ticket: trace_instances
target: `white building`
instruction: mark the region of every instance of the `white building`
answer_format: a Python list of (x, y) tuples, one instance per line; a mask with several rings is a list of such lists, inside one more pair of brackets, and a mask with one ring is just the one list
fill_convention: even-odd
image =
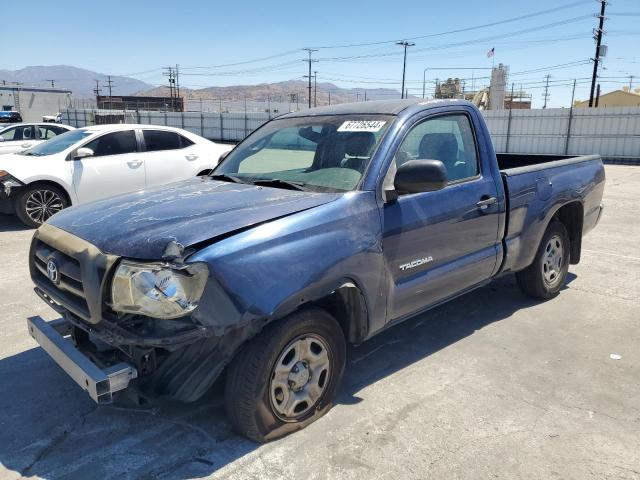
[(4, 111), (18, 111), (25, 122), (35, 122), (42, 121), (43, 115), (55, 115), (62, 110), (71, 106), (71, 91), (52, 88), (41, 88), (27, 87), (19, 85), (0, 85), (0, 108)]

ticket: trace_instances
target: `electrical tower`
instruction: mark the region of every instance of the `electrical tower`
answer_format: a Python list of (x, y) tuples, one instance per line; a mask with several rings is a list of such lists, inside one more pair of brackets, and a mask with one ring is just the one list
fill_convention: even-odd
[(598, 69), (600, 61), (600, 57), (603, 56), (602, 39), (604, 32), (603, 30), (605, 17), (605, 9), (607, 4), (607, 0), (598, 0), (601, 4), (600, 14), (596, 17), (600, 19), (599, 20), (598, 28), (594, 30), (594, 38), (596, 41), (596, 47), (595, 58), (592, 59), (594, 63), (590, 93), (589, 103), (589, 107), (592, 107), (594, 102), (594, 92), (595, 92)]
[(312, 59), (312, 53), (317, 51), (317, 49), (305, 48), (302, 50), (307, 51), (308, 55), (308, 59), (303, 59), (303, 61), (308, 62), (308, 107), (311, 108), (312, 81), (312, 63), (318, 62), (318, 60)]
[(55, 88), (55, 80), (51, 79), (48, 79), (44, 81), (51, 82), (51, 88)]
[(548, 73), (545, 77), (545, 84), (544, 91), (543, 95), (544, 103), (542, 108), (545, 109), (547, 108), (547, 102), (550, 96), (548, 92), (550, 75)]

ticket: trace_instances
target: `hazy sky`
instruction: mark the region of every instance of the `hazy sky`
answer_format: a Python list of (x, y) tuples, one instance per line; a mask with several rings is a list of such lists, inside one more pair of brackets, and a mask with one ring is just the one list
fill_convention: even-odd
[[(435, 78), (462, 77), (470, 89), (474, 76), (476, 86), (483, 84), (492, 62), (485, 53), (495, 46), (495, 62), (510, 66), (510, 81), (532, 93), (535, 106), (541, 106), (544, 75), (551, 74), (550, 106), (569, 106), (572, 79), (579, 78), (576, 98), (587, 98), (592, 67), (588, 61), (594, 54), (592, 35), (600, 5), (596, 0), (539, 0), (453, 1), (409, 0), (401, 2), (371, 0), (366, 2), (325, 0), (321, 2), (249, 1), (224, 2), (185, 0), (179, 2), (118, 0), (108, 2), (29, 0), (28, 19), (4, 22), (0, 35), (2, 50), (0, 68), (16, 69), (31, 65), (72, 65), (108, 74), (124, 74), (155, 84), (165, 84), (161, 66), (181, 64), (182, 84), (194, 88), (216, 85), (247, 84), (297, 79), (306, 73), (304, 46), (320, 49), (313, 56), (321, 60), (312, 67), (318, 71), (318, 82), (329, 81), (343, 87), (400, 87), (403, 50), (391, 41), (414, 37), (415, 46), (408, 49), (407, 74), (409, 92), (421, 96), (423, 73), (426, 67), (427, 92), (432, 91)], [(640, 0), (617, 0), (607, 7), (605, 42), (609, 48), (601, 81), (604, 92), (627, 85), (629, 74), (639, 75), (635, 81), (640, 88)], [(527, 17), (480, 28), (470, 28), (516, 18)], [(319, 48), (355, 44), (361, 45), (338, 48)], [(546, 10), (554, 10), (540, 15), (530, 15)], [(258, 62), (241, 63), (270, 56)]]

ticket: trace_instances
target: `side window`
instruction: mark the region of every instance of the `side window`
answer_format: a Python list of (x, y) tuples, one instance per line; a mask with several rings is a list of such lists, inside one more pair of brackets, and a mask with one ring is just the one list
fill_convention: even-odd
[(46, 128), (48, 129), (46, 130), (53, 132), (53, 134), (49, 133), (48, 134), (52, 136), (59, 135), (67, 132), (68, 130), (62, 127), (56, 126), (50, 126)]
[(11, 129), (2, 133), (2, 135), (5, 141), (18, 141), (31, 140), (35, 137), (33, 135), (34, 131), (32, 126), (29, 125), (25, 126), (18, 126)]
[(135, 133), (133, 130), (126, 130), (105, 134), (83, 146), (92, 149), (94, 153), (94, 156), (103, 156), (123, 154), (135, 152), (137, 151), (137, 145)]
[(54, 129), (50, 127), (39, 127), (40, 135), (40, 139), (44, 140), (52, 138), (60, 133), (59, 129)]
[(185, 137), (174, 132), (158, 130), (143, 130), (144, 139), (145, 141), (146, 151), (156, 151), (171, 150), (183, 148), (193, 144), (193, 142)]
[(3, 137), (4, 141), (8, 141), (19, 140), (16, 136), (16, 131), (18, 127), (14, 127), (6, 130), (0, 134)]
[(395, 155), (395, 160), (397, 167), (408, 160), (417, 159), (433, 159), (442, 161), (447, 169), (448, 180), (451, 182), (476, 176), (479, 172), (474, 137), (471, 125), (467, 116), (463, 114), (441, 116), (426, 120), (413, 127), (403, 141)]

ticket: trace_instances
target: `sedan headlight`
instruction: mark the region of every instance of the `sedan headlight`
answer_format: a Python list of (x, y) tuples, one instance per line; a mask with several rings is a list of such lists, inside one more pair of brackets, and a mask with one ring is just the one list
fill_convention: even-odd
[(116, 270), (112, 283), (112, 308), (117, 312), (138, 314), (161, 319), (169, 319), (181, 317), (195, 310), (204, 290), (208, 275), (208, 267), (202, 263), (194, 263), (178, 267), (173, 267), (162, 264), (145, 264), (122, 261)]

